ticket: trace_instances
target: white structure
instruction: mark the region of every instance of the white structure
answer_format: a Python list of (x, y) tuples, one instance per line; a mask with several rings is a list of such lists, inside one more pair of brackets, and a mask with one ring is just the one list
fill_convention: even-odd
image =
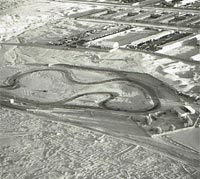
[(198, 61), (200, 62), (200, 54), (196, 54), (198, 55), (195, 55), (191, 57), (193, 59), (191, 60)]
[(14, 101), (14, 99), (10, 99), (10, 103), (12, 104), (16, 103)]
[(103, 48), (118, 49), (119, 47), (119, 43), (118, 42), (106, 41), (102, 41), (95, 44), (98, 46), (101, 46)]
[(170, 50), (172, 50), (176, 48), (180, 47), (184, 44), (182, 43), (185, 43), (191, 40), (198, 39), (199, 37), (199, 35), (193, 34), (191, 34), (191, 35), (183, 37), (177, 40), (173, 41), (170, 42), (160, 46), (162, 48), (159, 50), (155, 52), (160, 53), (164, 53)]
[(166, 31), (163, 31), (156, 34), (151, 35), (143, 38), (141, 38), (132, 42), (131, 45), (135, 46), (141, 43), (144, 43), (150, 40), (156, 40), (164, 36), (174, 33), (174, 30), (170, 30)]
[[(181, 0), (181, 1), (176, 3), (174, 6), (175, 7), (183, 6), (187, 4), (194, 3), (199, 0)], [(174, 0), (164, 0), (165, 2), (170, 3)]]
[(182, 0), (182, 2), (181, 0), (179, 4), (181, 5), (185, 5), (191, 3), (193, 3), (199, 0)]
[(184, 106), (190, 113), (191, 114), (195, 114), (196, 113), (195, 109), (190, 106), (186, 105)]
[(200, 45), (200, 35), (198, 35), (197, 38), (197, 45)]
[(48, 64), (48, 67), (50, 67), (54, 65), (55, 64), (50, 64), (52, 63)]

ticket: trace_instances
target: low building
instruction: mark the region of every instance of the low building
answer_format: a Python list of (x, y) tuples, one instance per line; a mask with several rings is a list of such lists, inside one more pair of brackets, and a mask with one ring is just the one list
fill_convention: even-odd
[(193, 107), (186, 105), (183, 107), (186, 108), (189, 112), (191, 114), (195, 114), (196, 112), (196, 111)]
[(184, 111), (184, 110), (179, 107), (174, 107), (175, 112), (179, 115), (177, 116), (182, 119), (187, 117), (188, 113)]
[(178, 6), (182, 6), (187, 4), (194, 3), (199, 0), (182, 0), (176, 5)]
[(190, 58), (195, 61), (200, 61), (200, 54), (197, 54), (193, 56)]
[(102, 41), (95, 44), (98, 46), (101, 46), (103, 48), (116, 49), (120, 48), (119, 47), (119, 43), (118, 42), (106, 41)]
[(165, 2), (170, 3), (172, 3), (176, 5), (173, 7), (177, 7), (182, 6), (188, 4), (194, 3), (199, 0), (177, 0), (179, 1), (175, 0), (165, 0)]

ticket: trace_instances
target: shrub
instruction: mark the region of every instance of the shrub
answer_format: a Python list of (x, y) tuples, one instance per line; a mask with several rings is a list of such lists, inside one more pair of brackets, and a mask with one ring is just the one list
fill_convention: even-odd
[(171, 124), (169, 128), (169, 131), (174, 131), (176, 129), (175, 125)]
[(162, 128), (158, 126), (159, 127), (155, 127), (155, 129), (154, 129), (157, 134), (163, 133), (162, 132)]

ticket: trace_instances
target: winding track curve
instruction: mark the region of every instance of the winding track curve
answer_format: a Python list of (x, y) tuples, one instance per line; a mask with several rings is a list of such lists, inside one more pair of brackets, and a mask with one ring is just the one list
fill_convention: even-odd
[[(22, 98), (18, 98), (8, 94), (9, 93), (1, 92), (0, 95), (9, 98), (13, 97), (16, 99), (25, 103), (31, 103), (32, 105), (41, 106), (61, 107), (66, 107), (70, 105), (64, 103), (68, 102), (73, 101), (73, 100), (86, 95), (97, 94), (105, 94), (109, 95), (109, 97), (102, 101), (98, 103), (99, 107), (104, 109), (111, 110), (121, 111), (138, 113), (143, 112), (147, 112), (157, 108), (160, 106), (160, 102), (153, 88), (145, 84), (140, 81), (128, 78), (121, 78), (123, 77), (106, 80), (95, 82), (81, 82), (74, 79), (69, 71), (67, 70), (56, 68), (48, 68), (46, 69), (42, 69), (32, 70), (22, 73), (18, 73), (10, 77), (7, 81), (7, 85), (1, 85), (0, 88), (3, 88), (7, 90), (13, 90), (19, 88), (20, 88), (20, 79), (27, 75), (31, 74), (35, 72), (46, 71), (55, 71), (59, 72), (64, 73), (67, 79), (74, 83), (81, 85), (91, 85), (100, 84), (118, 81), (123, 82), (127, 82), (132, 86), (136, 86), (143, 90), (144, 94), (148, 93), (151, 97), (153, 101), (154, 105), (151, 107), (147, 109), (137, 110), (124, 110), (107, 106), (107, 103), (116, 98), (120, 95), (119, 94), (114, 92), (92, 92), (80, 94), (54, 102), (40, 102)], [(71, 105), (69, 106), (74, 107), (82, 107), (91, 108), (91, 106)]]

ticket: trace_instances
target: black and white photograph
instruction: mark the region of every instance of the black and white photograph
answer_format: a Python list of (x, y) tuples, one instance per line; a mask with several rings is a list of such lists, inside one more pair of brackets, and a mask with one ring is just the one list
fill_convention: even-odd
[(0, 179), (200, 179), (200, 0), (0, 0)]

